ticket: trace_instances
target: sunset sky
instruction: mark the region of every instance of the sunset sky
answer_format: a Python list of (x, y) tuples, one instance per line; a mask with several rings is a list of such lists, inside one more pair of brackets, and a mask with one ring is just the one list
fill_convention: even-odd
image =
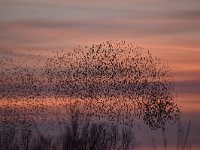
[(172, 71), (176, 84), (175, 88), (182, 111), (186, 120), (192, 120), (191, 142), (194, 147), (200, 147), (200, 121), (199, 117), (200, 113), (200, 0), (128, 0), (124, 1), (116, 0), (76, 0), (72, 1), (66, 0), (59, 0), (55, 1), (51, 0), (0, 0), (0, 55), (7, 55), (7, 51), (11, 51), (17, 55), (25, 56), (30, 53), (38, 55), (39, 54), (48, 57), (48, 50), (66, 50), (75, 48), (79, 45), (83, 46), (88, 45), (96, 44), (109, 40), (115, 40), (131, 42), (144, 48), (149, 49), (154, 56), (158, 56), (164, 62), (168, 64)]

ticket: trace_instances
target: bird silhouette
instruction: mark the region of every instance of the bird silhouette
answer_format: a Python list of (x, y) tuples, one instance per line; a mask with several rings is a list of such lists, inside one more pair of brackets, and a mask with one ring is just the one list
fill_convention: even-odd
[(179, 111), (178, 107), (174, 101), (173, 92), (173, 79), (170, 73), (169, 68), (158, 59), (153, 57), (148, 49), (147, 51), (140, 47), (124, 41), (119, 42), (108, 41), (100, 44), (93, 44), (91, 47), (87, 46), (84, 48), (79, 47), (70, 52), (62, 50), (61, 52), (56, 51), (54, 56), (47, 58), (45, 62), (41, 59), (41, 55), (37, 57), (31, 55), (24, 58), (16, 56), (14, 58), (5, 57), (1, 57), (0, 62), (0, 97), (1, 101), (0, 112), (0, 120), (8, 123), (6, 124), (13, 124), (13, 122), (23, 125), (25, 121), (28, 126), (32, 126), (35, 122), (39, 123), (49, 123), (48, 128), (51, 128), (57, 124), (64, 124), (69, 121), (70, 116), (75, 110), (78, 111), (81, 119), (85, 119), (89, 117), (94, 122), (106, 122), (111, 124), (118, 123), (124, 126), (128, 126), (133, 127), (137, 118), (141, 119), (152, 129), (162, 128), (167, 123), (175, 121), (177, 119)]

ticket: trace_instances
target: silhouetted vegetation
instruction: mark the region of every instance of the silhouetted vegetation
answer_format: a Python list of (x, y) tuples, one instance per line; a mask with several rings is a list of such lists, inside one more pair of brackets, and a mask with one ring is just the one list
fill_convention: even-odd
[[(191, 144), (189, 140), (189, 137), (191, 125), (191, 121), (188, 121), (187, 126), (186, 124), (186, 128), (182, 123), (180, 119), (177, 123), (177, 140), (176, 145), (177, 143), (176, 148), (178, 150), (191, 150)], [(168, 150), (168, 146), (169, 144), (166, 133), (166, 132), (165, 128), (164, 130), (160, 130), (162, 131), (163, 147), (164, 150)], [(157, 150), (156, 142), (154, 138), (152, 139), (153, 145), (154, 150)]]
[[(28, 123), (19, 130), (18, 131), (12, 126), (2, 126), (0, 134), (0, 143), (1, 141), (0, 149), (13, 150), (17, 150), (21, 149), (26, 150), (49, 150), (53, 149), (60, 150), (115, 150), (131, 150), (135, 149), (136, 145), (135, 139), (133, 131), (130, 127), (125, 126), (121, 128), (116, 124), (111, 125), (104, 123), (96, 123), (92, 122), (88, 119), (81, 123), (80, 117), (78, 111), (71, 113), (71, 118), (69, 124), (65, 124), (65, 129), (63, 134), (57, 137), (53, 136), (45, 136), (40, 133), (40, 128), (39, 130), (36, 124), (33, 131), (28, 124)], [(33, 135), (34, 130), (36, 134)]]

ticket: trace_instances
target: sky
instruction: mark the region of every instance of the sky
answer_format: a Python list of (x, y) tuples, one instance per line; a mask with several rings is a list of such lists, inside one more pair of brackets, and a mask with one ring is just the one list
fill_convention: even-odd
[(200, 0), (146, 0), (128, 0), (124, 1), (116, 0), (112, 0), (108, 1), (104, 0), (99, 1), (95, 0), (59, 0), (55, 1), (51, 0), (0, 0), (0, 55), (5, 55), (6, 52), (11, 51), (17, 55), (26, 56), (25, 54), (33, 53), (37, 55), (41, 53), (47, 57), (50, 50), (66, 50), (74, 48), (80, 45), (91, 45), (95, 43), (100, 43), (109, 40), (127, 41), (143, 47), (150, 50), (153, 55), (159, 57), (162, 61), (167, 63), (171, 69), (176, 83), (175, 87), (180, 105), (186, 119), (191, 119), (193, 127), (191, 138), (194, 142), (193, 145), (200, 146), (197, 139), (200, 138), (200, 120), (198, 116), (200, 113), (200, 40)]

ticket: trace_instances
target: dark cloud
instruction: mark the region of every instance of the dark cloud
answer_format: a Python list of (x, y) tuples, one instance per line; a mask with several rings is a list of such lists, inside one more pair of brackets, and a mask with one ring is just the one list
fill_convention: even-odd
[[(188, 81), (176, 81), (175, 83), (175, 87), (177, 91), (178, 91), (180, 95), (183, 94), (198, 94), (200, 90), (200, 81), (198, 80), (192, 80)], [(200, 98), (199, 101), (200, 103)]]

